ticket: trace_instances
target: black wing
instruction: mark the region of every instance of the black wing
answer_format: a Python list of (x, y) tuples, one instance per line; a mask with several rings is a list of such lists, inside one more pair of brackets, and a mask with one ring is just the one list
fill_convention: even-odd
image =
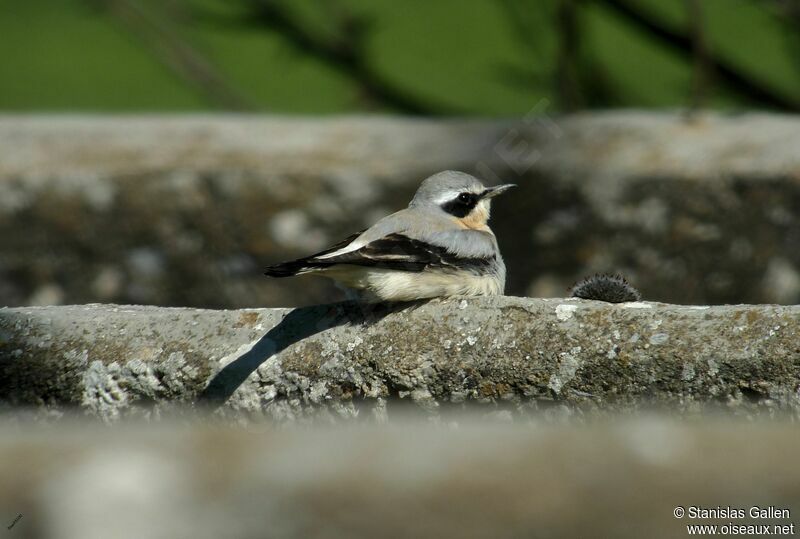
[(350, 236), (325, 250), (306, 257), (267, 267), (264, 274), (273, 277), (286, 277), (296, 275), (304, 270), (310, 269), (314, 267), (309, 265), (311, 260), (315, 258), (335, 251), (347, 246), (351, 243), (365, 231), (363, 230)]
[(419, 272), (429, 268), (457, 271), (462, 270), (474, 271), (480, 273), (489, 268), (496, 257), (480, 258), (465, 258), (455, 255), (444, 248), (426, 243), (401, 234), (392, 234), (374, 241), (357, 250), (321, 260), (315, 257), (327, 254), (347, 245), (356, 238), (352, 237), (334, 247), (316, 255), (268, 268), (267, 275), (278, 277), (288, 276), (314, 269), (329, 267), (342, 264), (391, 269), (400, 271)]

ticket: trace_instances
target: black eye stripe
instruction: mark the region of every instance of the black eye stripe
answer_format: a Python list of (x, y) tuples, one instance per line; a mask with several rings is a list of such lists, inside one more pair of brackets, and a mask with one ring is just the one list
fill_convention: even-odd
[(461, 193), (452, 200), (441, 205), (442, 209), (448, 213), (457, 217), (462, 218), (469, 214), (476, 206), (480, 199), (480, 195), (472, 193)]

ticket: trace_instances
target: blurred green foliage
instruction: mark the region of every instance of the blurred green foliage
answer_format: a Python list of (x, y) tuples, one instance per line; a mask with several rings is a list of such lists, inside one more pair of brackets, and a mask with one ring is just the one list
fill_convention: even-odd
[(791, 0), (281, 0), (0, 0), (0, 109), (7, 111), (57, 110), (98, 111), (194, 111), (237, 110), (313, 114), (364, 111), (435, 114), (523, 115), (544, 98), (560, 110), (605, 107), (670, 107), (763, 108), (793, 110), (800, 107), (800, 53), (797, 4)]

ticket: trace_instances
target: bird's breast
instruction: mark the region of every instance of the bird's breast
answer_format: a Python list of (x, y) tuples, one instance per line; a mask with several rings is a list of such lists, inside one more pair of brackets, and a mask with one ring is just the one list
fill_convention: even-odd
[(424, 298), (459, 296), (482, 296), (501, 295), (504, 289), (505, 279), (505, 270), (503, 266), (497, 266), (491, 270), (479, 274), (471, 271), (455, 271), (428, 270), (421, 272), (408, 272), (374, 268), (353, 268), (349, 271), (339, 271), (329, 275), (347, 286), (365, 291), (377, 301), (411, 301)]
[(487, 209), (480, 205), (463, 218), (454, 218), (460, 227), (468, 229), (492, 233), (488, 226), (489, 212)]

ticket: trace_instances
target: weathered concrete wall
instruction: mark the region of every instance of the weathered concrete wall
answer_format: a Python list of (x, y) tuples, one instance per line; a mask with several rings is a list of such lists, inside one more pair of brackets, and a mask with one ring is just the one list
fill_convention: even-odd
[[(5, 527), (21, 516), (6, 536), (24, 539), (176, 538), (396, 538), (419, 537), (456, 538), (561, 538), (596, 537), (669, 539), (688, 536), (686, 524), (791, 525), (800, 526), (800, 467), (795, 465), (800, 435), (795, 424), (678, 424), (649, 417), (643, 420), (578, 428), (484, 424), (462, 421), (459, 427), (404, 425), (319, 429), (236, 429), (217, 425), (177, 423), (111, 429), (73, 425), (38, 427), (0, 424), (0, 521)], [(790, 511), (789, 518), (698, 519), (688, 516), (691, 507), (749, 509), (754, 506)], [(672, 515), (678, 506), (688, 512), (681, 520)]]
[(342, 298), (324, 280), (274, 281), (261, 276), (260, 267), (327, 246), (406, 204), (422, 177), (447, 168), (471, 171), (489, 182), (510, 181), (521, 185), (513, 195), (496, 200), (493, 222), (509, 267), (508, 294), (559, 297), (575, 280), (595, 271), (623, 271), (648, 299), (678, 303), (800, 303), (800, 120), (793, 116), (755, 114), (728, 116), (619, 112), (503, 121), (433, 120), (346, 117), (321, 120), (272, 117), (140, 117), (0, 116), (0, 305), (103, 302), (219, 307), (300, 305)]
[(800, 405), (800, 307), (730, 305), (699, 307), (643, 303), (610, 304), (580, 300), (499, 297), (435, 301), (402, 309), (341, 304), (303, 308), (226, 311), (102, 305), (0, 309), (0, 400), (16, 409), (25, 405), (58, 411), (76, 406), (110, 421), (121, 416), (158, 414), (181, 404), (218, 406), (235, 417), (265, 417), (277, 420), (368, 418), (382, 421), (407, 409), (442, 418), (468, 407), (507, 421), (536, 412), (538, 417), (587, 417), (662, 407), (683, 415), (713, 408), (743, 415), (797, 415)]

